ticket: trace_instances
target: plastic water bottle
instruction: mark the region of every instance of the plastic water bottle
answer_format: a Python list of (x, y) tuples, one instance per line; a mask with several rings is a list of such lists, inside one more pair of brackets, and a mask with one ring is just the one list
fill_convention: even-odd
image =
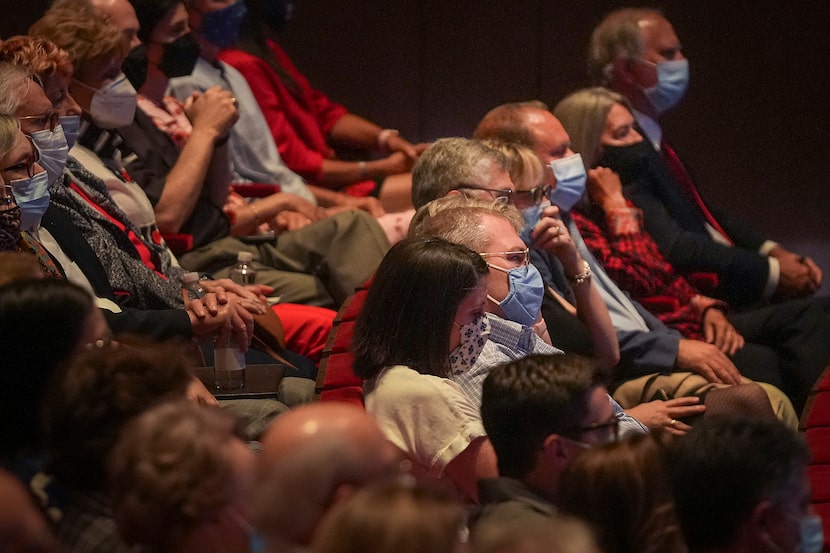
[(183, 275), (183, 288), (187, 289), (188, 300), (199, 299), (205, 296), (206, 291), (200, 283), (200, 277), (198, 272), (188, 272)]
[(239, 251), (237, 258), (237, 264), (231, 271), (230, 277), (233, 282), (242, 285), (254, 284), (256, 277), (256, 270), (251, 264), (253, 257), (252, 253), (247, 251)]

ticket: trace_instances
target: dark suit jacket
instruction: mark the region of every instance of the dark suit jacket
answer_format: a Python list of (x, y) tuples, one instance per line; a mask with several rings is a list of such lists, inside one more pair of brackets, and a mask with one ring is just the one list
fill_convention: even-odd
[(747, 225), (721, 211), (709, 209), (735, 243), (733, 247), (723, 245), (714, 241), (706, 230), (704, 214), (671, 174), (659, 151), (651, 150), (646, 161), (635, 166), (622, 167), (609, 163), (602, 163), (619, 174), (623, 182), (625, 196), (643, 210), (645, 230), (653, 237), (664, 256), (681, 274), (699, 271), (717, 273), (719, 278), (718, 288), (712, 294), (735, 306), (752, 305), (760, 300), (769, 276), (769, 260), (757, 252), (765, 240)]
[[(108, 299), (118, 304), (118, 300), (106, 278), (106, 273), (97, 256), (83, 236), (66, 214), (51, 204), (42, 220), (42, 227), (49, 231), (69, 258), (75, 262), (89, 281), (97, 297)], [(114, 313), (106, 309), (102, 309), (110, 328), (116, 335), (124, 333), (135, 334), (157, 339), (176, 337), (190, 338), (192, 334), (189, 317), (184, 309), (142, 310), (122, 307), (122, 313)]]

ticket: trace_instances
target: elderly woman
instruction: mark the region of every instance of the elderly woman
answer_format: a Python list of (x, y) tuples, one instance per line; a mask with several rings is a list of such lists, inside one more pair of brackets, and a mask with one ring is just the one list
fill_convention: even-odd
[(391, 249), (378, 269), (356, 323), (352, 344), (355, 374), (367, 380), (364, 387), (366, 409), (375, 416), (387, 437), (409, 457), (413, 464), (413, 473), (420, 478), (440, 480), (467, 501), (477, 500), (476, 480), (496, 473), (495, 454), (485, 434), (479, 413), (462, 389), (451, 378), (453, 367), (462, 363), (471, 364), (482, 350), (490, 327), (484, 313), (487, 290), (488, 267), (481, 256), (462, 246), (437, 238), (403, 240)]
[(649, 233), (641, 210), (625, 195), (640, 185), (637, 179), (648, 178), (649, 163), (640, 164), (641, 170), (624, 174), (626, 189), (616, 173), (600, 165), (603, 156), (617, 148), (633, 148), (643, 144), (643, 138), (634, 127), (634, 118), (626, 102), (617, 94), (601, 88), (579, 90), (564, 99), (553, 110), (571, 137), (573, 147), (580, 149), (589, 172), (588, 199), (572, 212), (584, 241), (619, 286), (652, 311), (667, 325), (676, 329), (687, 338), (713, 343), (731, 358), (742, 374), (754, 380), (770, 383), (782, 389), (792, 400), (797, 412), (803, 406), (806, 395), (830, 357), (830, 348), (826, 340), (830, 325), (819, 306), (808, 300), (797, 300), (740, 312), (731, 312), (725, 302), (704, 295), (687, 281), (666, 259)]
[[(7, 183), (0, 171), (0, 251), (17, 251), (20, 239), (21, 211), (16, 202), (11, 186)], [(6, 115), (0, 115), (0, 159), (4, 159), (14, 146), (19, 128), (17, 121), (13, 117)]]
[(254, 454), (245, 443), (245, 437), (234, 418), (219, 410), (181, 400), (161, 404), (140, 415), (125, 427), (110, 457), (109, 476), (114, 514), (120, 534), (126, 543), (147, 545), (157, 553), (182, 553), (212, 551), (222, 551), (226, 553), (247, 553), (252, 529), (248, 521), (254, 474)]

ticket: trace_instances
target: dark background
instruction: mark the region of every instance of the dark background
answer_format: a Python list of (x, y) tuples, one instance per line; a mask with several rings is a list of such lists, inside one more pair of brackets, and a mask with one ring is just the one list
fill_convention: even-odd
[[(587, 85), (584, 57), (590, 32), (608, 11), (626, 3), (609, 1), (514, 0), (506, 3), (481, 0), (404, 0), (383, 2), (363, 0), (297, 0), (294, 21), (286, 28), (282, 43), (309, 81), (354, 112), (387, 127), (397, 128), (412, 141), (428, 141), (444, 136), (469, 136), (483, 113), (501, 102), (540, 99), (552, 105), (574, 89)], [(767, 237), (815, 258), (829, 275), (821, 294), (830, 294), (830, 225), (824, 165), (830, 157), (827, 139), (830, 119), (826, 102), (820, 100), (829, 86), (827, 65), (830, 43), (825, 20), (808, 7), (813, 3), (765, 3), (715, 0), (675, 1), (641, 3), (662, 9), (674, 25), (691, 65), (691, 84), (685, 100), (665, 120), (665, 132), (692, 171), (705, 197), (753, 222)], [(25, 31), (49, 3), (45, 1), (0, 0), (4, 16), (0, 22), (0, 37)]]

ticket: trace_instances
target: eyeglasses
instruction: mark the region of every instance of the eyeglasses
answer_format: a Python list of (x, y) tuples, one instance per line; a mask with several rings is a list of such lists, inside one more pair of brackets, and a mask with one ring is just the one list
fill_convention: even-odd
[(602, 432), (608, 437), (613, 436), (613, 439), (606, 439), (601, 443), (606, 443), (612, 441), (617, 441), (619, 438), (619, 420), (615, 415), (611, 421), (595, 423), (578, 428), (578, 429), (574, 434), (582, 435), (587, 433)]
[(502, 257), (510, 263), (516, 266), (523, 266), (529, 264), (529, 247), (522, 250), (499, 252), (489, 252), (479, 253), (480, 256), (485, 259), (489, 257)]
[(54, 111), (49, 113), (41, 115), (22, 116), (17, 119), (21, 121), (27, 120), (31, 121), (33, 126), (37, 127), (37, 130), (42, 130), (47, 129), (53, 132), (60, 121), (60, 114)]
[(495, 189), (483, 187), (475, 185), (465, 184), (459, 184), (456, 189), (463, 190), (481, 190), (490, 193), (492, 199), (501, 201), (505, 203), (512, 203), (514, 191), (510, 189)]
[(515, 196), (515, 205), (520, 208), (528, 207), (532, 205), (539, 205), (548, 195), (550, 191), (550, 186), (545, 185), (532, 188), (529, 190), (517, 190), (513, 192)]
[(39, 161), (40, 157), (39, 151), (35, 146), (33, 140), (29, 135), (25, 135), (29, 141), (31, 149), (31, 153), (28, 159), (21, 163), (3, 169), (3, 172), (16, 172), (26, 170), (29, 178), (35, 177), (35, 163)]

